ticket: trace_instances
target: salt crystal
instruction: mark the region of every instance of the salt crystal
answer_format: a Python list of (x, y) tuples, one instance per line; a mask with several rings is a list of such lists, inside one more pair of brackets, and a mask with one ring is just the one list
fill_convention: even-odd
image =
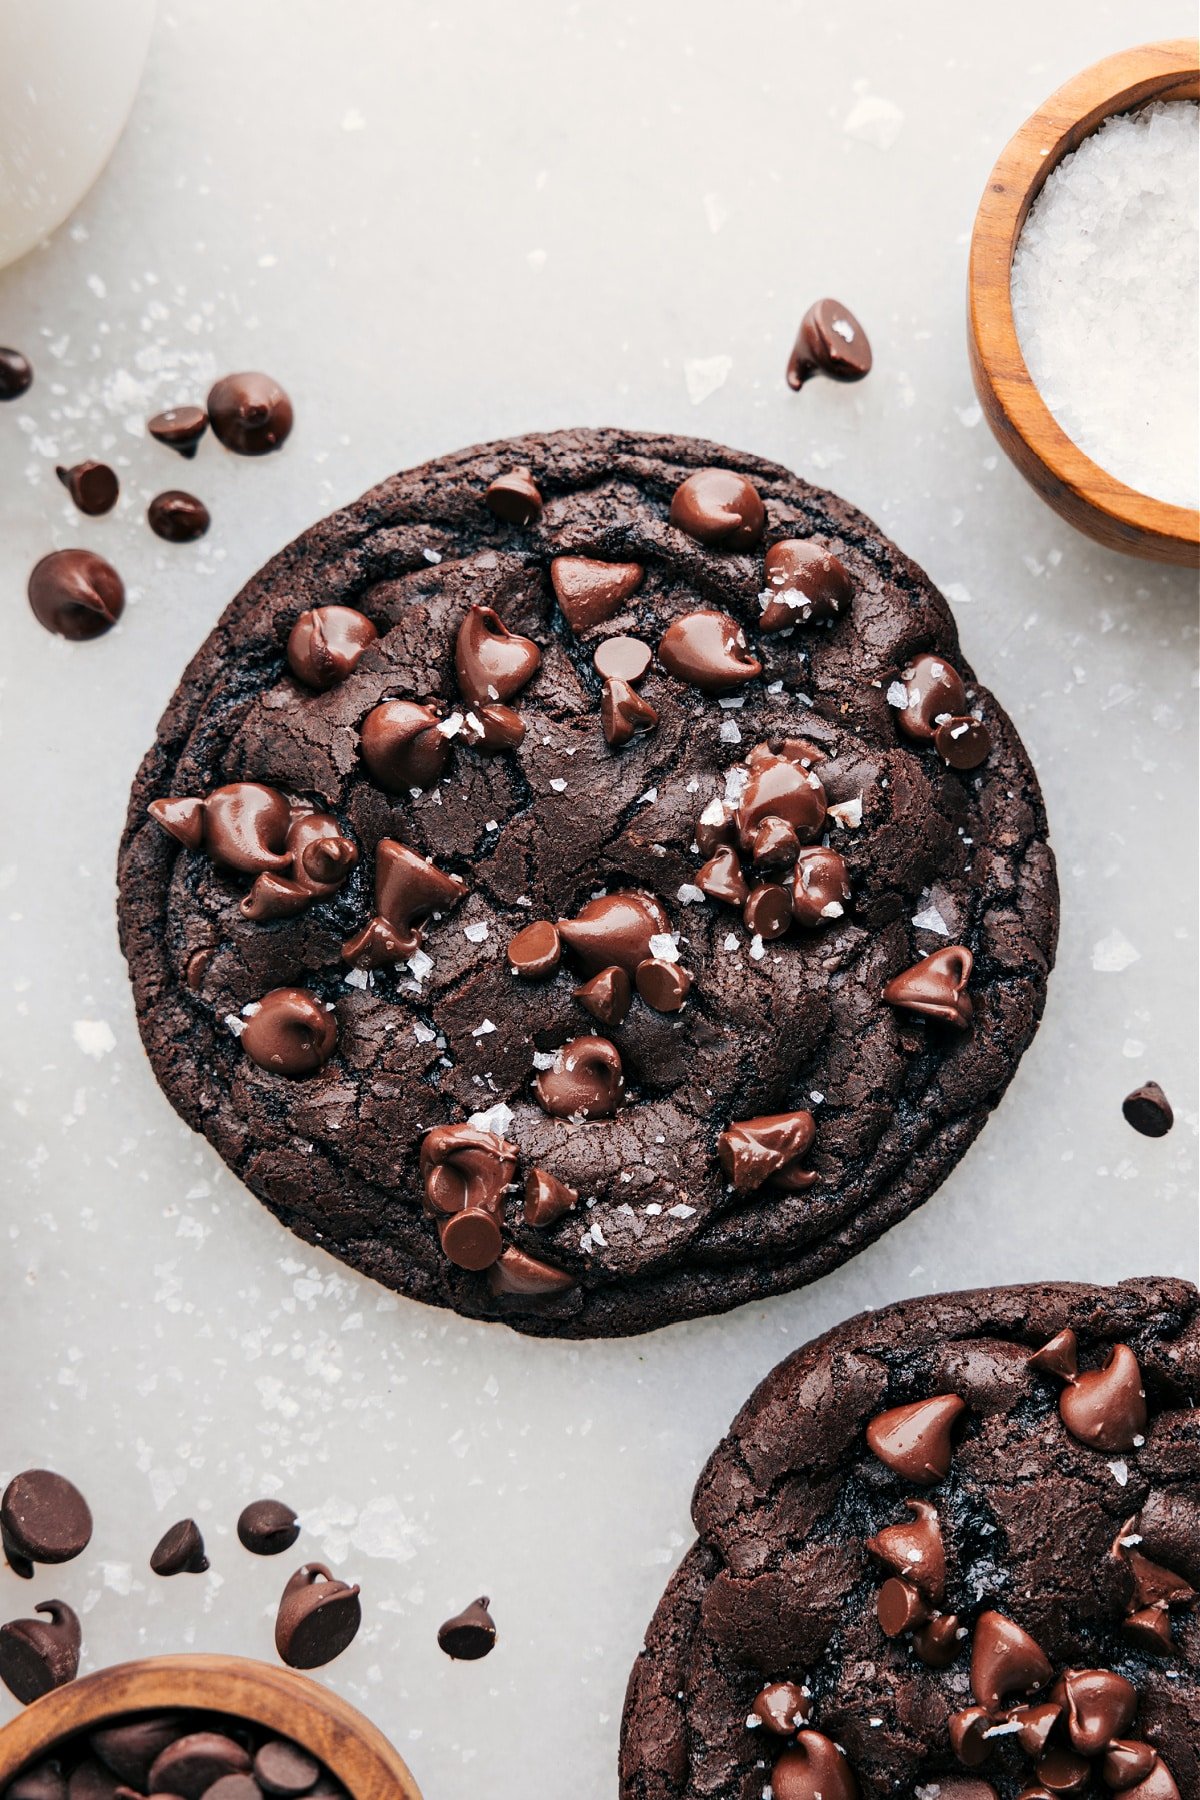
[(723, 354), (705, 358), (696, 358), (685, 360), (684, 367), (685, 382), (689, 398), (693, 405), (698, 405), (724, 384), (733, 366), (733, 358)]
[(77, 1047), (86, 1055), (97, 1060), (108, 1054), (115, 1048), (116, 1040), (111, 1028), (105, 1021), (91, 1020), (76, 1020), (72, 1028), (72, 1036)]
[(1093, 945), (1092, 966), (1096, 972), (1119, 973), (1140, 959), (1140, 954), (1119, 929), (1114, 927), (1107, 936)]
[(490, 1019), (485, 1018), (483, 1022), (477, 1027), (472, 1030), (471, 1035), (477, 1039), (496, 1031), (497, 1027)]
[(506, 1135), (512, 1123), (514, 1115), (510, 1107), (502, 1101), (498, 1101), (486, 1110), (470, 1114), (468, 1123), (477, 1130), (490, 1132), (502, 1138)]
[(463, 929), (463, 934), (467, 941), (477, 944), (486, 941), (489, 935), (489, 928), (486, 920), (467, 925)]
[(677, 898), (683, 905), (702, 904), (705, 899), (704, 891), (694, 884), (684, 882), (677, 890)]
[(1200, 499), (1200, 470), (1195, 423), (1200, 404), (1200, 336), (1196, 328), (1200, 299), (1200, 161), (1197, 154), (1200, 108), (1195, 101), (1172, 101), (1113, 116), (1053, 170), (1025, 222), (1011, 269), (1013, 312), (1022, 353), (1045, 402), (1063, 429), (1096, 462), (1133, 488), (1178, 505), (1195, 507)]
[(657, 933), (650, 936), (648, 945), (651, 957), (661, 961), (676, 962), (680, 959), (675, 936), (669, 933)]

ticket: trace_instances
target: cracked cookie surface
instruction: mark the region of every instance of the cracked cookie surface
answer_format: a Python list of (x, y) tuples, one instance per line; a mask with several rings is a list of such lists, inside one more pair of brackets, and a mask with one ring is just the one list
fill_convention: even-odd
[[(120, 858), (120, 922), (145, 1048), (171, 1102), (287, 1226), (400, 1292), (540, 1335), (633, 1333), (791, 1288), (831, 1270), (930, 1195), (984, 1124), (1038, 1025), (1057, 932), (1057, 890), (1039, 788), (1010, 720), (963, 662), (950, 609), (926, 577), (856, 510), (771, 463), (696, 440), (597, 430), (507, 440), (398, 474), (297, 539), (245, 587), (187, 669), (134, 784)], [(610, 919), (599, 971), (577, 922), (598, 895), (652, 901), (632, 958)], [(506, 1180), (476, 1180), (451, 1143), (436, 1183), (420, 1159), (431, 1131), (475, 1121)], [(554, 1208), (522, 1194), (549, 1178), (577, 1198)]]
[(622, 1731), (621, 1800), (874, 1800), (897, 1795), (956, 1800), (1031, 1800), (1130, 1792), (1140, 1800), (1192, 1800), (1200, 1791), (1200, 1461), (1200, 1295), (1185, 1281), (1145, 1278), (1108, 1288), (1071, 1284), (1031, 1285), (910, 1300), (851, 1320), (790, 1356), (761, 1383), (700, 1475), (691, 1506), (698, 1537), (665, 1591), (630, 1679)]

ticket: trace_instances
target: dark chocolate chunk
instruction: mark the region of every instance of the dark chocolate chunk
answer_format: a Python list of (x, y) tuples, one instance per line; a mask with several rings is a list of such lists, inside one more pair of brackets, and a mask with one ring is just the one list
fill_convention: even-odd
[(222, 378), (211, 388), (207, 400), (207, 413), (214, 434), (224, 447), (240, 455), (259, 456), (280, 448), (292, 430), (294, 414), (291, 401), (280, 385), (270, 376), (257, 372), (243, 372)]
[(307, 1564), (288, 1581), (278, 1608), (275, 1630), (275, 1645), (282, 1660), (293, 1668), (308, 1669), (323, 1666), (341, 1654), (353, 1640), (361, 1623), (360, 1588), (342, 1583), (322, 1564)]
[(300, 1536), (300, 1527), (297, 1516), (289, 1506), (275, 1499), (264, 1499), (249, 1503), (242, 1511), (237, 1522), (237, 1534), (242, 1545), (253, 1554), (264, 1556), (274, 1556), (290, 1548)]
[(203, 1573), (210, 1568), (202, 1536), (194, 1520), (186, 1519), (172, 1526), (162, 1537), (151, 1555), (150, 1565), (153, 1572), (164, 1577), (184, 1573)]
[(93, 552), (78, 548), (55, 551), (42, 558), (31, 572), (28, 583), (28, 599), (35, 616), (46, 629), (73, 641), (89, 640), (107, 632), (118, 620), (125, 606), (125, 590), (119, 574), (106, 559)]
[(80, 512), (90, 516), (101, 516), (112, 510), (119, 496), (119, 480), (112, 468), (103, 462), (88, 460), (71, 467), (57, 467), (56, 474)]
[(460, 1613), (448, 1619), (439, 1627), (437, 1635), (439, 1647), (451, 1658), (457, 1660), (476, 1660), (488, 1655), (495, 1646), (497, 1635), (496, 1627), (490, 1612), (490, 1599), (485, 1596), (477, 1599)]
[(1148, 1082), (1126, 1096), (1122, 1104), (1122, 1112), (1127, 1122), (1141, 1134), (1150, 1137), (1163, 1137), (1172, 1128), (1174, 1121), (1173, 1109), (1163, 1089), (1155, 1082)]
[[(79, 1490), (67, 1479), (49, 1470), (27, 1470), (13, 1477), (0, 1498), (0, 1537), (9, 1562), (57, 1564), (73, 1560), (88, 1546), (93, 1530), (92, 1514)], [(28, 1575), (32, 1571), (14, 1566), (15, 1572)]]
[(208, 416), (202, 408), (192, 405), (184, 405), (165, 410), (151, 418), (147, 424), (148, 433), (159, 442), (176, 451), (189, 460), (194, 459), (201, 441), (208, 427)]
[(0, 347), (0, 402), (15, 400), (26, 392), (33, 381), (33, 370), (27, 358), (14, 348)]
[(836, 300), (826, 298), (815, 301), (803, 317), (787, 365), (788, 386), (798, 391), (812, 375), (822, 374), (847, 383), (860, 380), (871, 370), (873, 360), (870, 345), (863, 327), (849, 310)]
[(183, 490), (167, 490), (152, 498), (147, 510), (147, 517), (151, 528), (158, 537), (171, 543), (190, 543), (203, 536), (209, 529), (211, 518), (206, 505), (195, 496)]
[(16, 1620), (0, 1625), (0, 1678), (18, 1700), (25, 1704), (74, 1679), (78, 1670), (81, 1636), (79, 1620), (73, 1610), (62, 1601), (52, 1600), (35, 1606), (35, 1612), (43, 1617)]

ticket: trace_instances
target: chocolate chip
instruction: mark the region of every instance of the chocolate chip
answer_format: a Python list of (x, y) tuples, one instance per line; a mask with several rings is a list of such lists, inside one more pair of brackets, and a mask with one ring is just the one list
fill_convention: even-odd
[(962, 946), (946, 946), (894, 977), (884, 988), (882, 998), (886, 1003), (961, 1029), (968, 1029), (973, 1016), (972, 1001), (966, 990), (973, 966), (972, 954)]
[(855, 588), (843, 563), (834, 553), (810, 539), (784, 539), (769, 547), (765, 557), (766, 591), (760, 596), (761, 612), (758, 628), (768, 634), (813, 621), (822, 621), (836, 617), (849, 606)]
[(139, 1790), (144, 1789), (150, 1769), (160, 1754), (186, 1732), (186, 1715), (168, 1712), (124, 1720), (112, 1725), (102, 1727), (90, 1733), (88, 1743), (95, 1755), (122, 1781)]
[[(118, 1800), (120, 1789), (109, 1771), (92, 1759), (84, 1759), (75, 1766), (68, 1779), (68, 1800)], [(167, 1800), (176, 1800), (176, 1796), (169, 1796)]]
[(183, 1800), (200, 1800), (215, 1783), (228, 1774), (250, 1773), (251, 1761), (247, 1750), (231, 1736), (215, 1731), (197, 1731), (176, 1739), (161, 1752), (150, 1768), (147, 1779), (149, 1794), (178, 1795)]
[(459, 1614), (447, 1620), (439, 1627), (437, 1635), (439, 1647), (451, 1658), (457, 1660), (477, 1660), (489, 1654), (495, 1645), (497, 1637), (496, 1627), (489, 1611), (490, 1601), (485, 1595), (474, 1601)]
[[(262, 1800), (264, 1790), (253, 1776), (243, 1773), (233, 1773), (221, 1777), (211, 1786), (204, 1791), (203, 1800)], [(151, 1796), (151, 1800), (157, 1800), (157, 1797)]]
[(607, 1040), (593, 1035), (586, 1035), (567, 1041), (557, 1050), (551, 1067), (538, 1073), (534, 1083), (535, 1096), (545, 1112), (552, 1117), (579, 1119), (608, 1118), (614, 1116), (621, 1103), (624, 1087), (621, 1059), (616, 1047)]
[(78, 509), (87, 516), (101, 516), (112, 510), (119, 496), (119, 479), (109, 465), (98, 461), (87, 460), (71, 467), (56, 467), (56, 474)]
[(918, 657), (888, 689), (888, 701), (897, 709), (897, 724), (906, 735), (917, 741), (931, 741), (941, 722), (965, 717), (967, 698), (963, 681), (957, 671), (944, 657), (926, 654)]
[(270, 1795), (297, 1796), (307, 1794), (314, 1785), (320, 1773), (320, 1765), (312, 1756), (295, 1744), (285, 1740), (273, 1739), (262, 1745), (254, 1757), (254, 1773), (263, 1790)]
[(559, 606), (572, 630), (581, 632), (612, 617), (639, 588), (644, 576), (644, 566), (635, 562), (615, 563), (579, 556), (561, 556), (553, 558), (550, 567), (551, 580)]
[(598, 1021), (610, 1027), (619, 1026), (628, 1014), (632, 999), (632, 984), (629, 975), (624, 968), (614, 965), (601, 971), (573, 990), (573, 997)]
[(827, 804), (823, 784), (813, 770), (791, 756), (776, 753), (764, 742), (755, 746), (747, 760), (750, 773), (733, 816), (733, 822), (743, 850), (756, 851), (760, 828), (765, 821), (777, 818), (791, 827), (798, 841), (808, 842), (819, 836), (826, 819)]
[(386, 837), (376, 845), (375, 880), (376, 917), (360, 933), (343, 944), (342, 956), (359, 967), (374, 967), (405, 960), (413, 955), (420, 941), (419, 925), (433, 912), (447, 912), (456, 905), (467, 891), (465, 882), (457, 876), (439, 869), (410, 847)]
[(67, 1782), (61, 1763), (55, 1758), (49, 1758), (27, 1768), (14, 1778), (3, 1791), (5, 1800), (67, 1800)]
[(1142, 1135), (1155, 1138), (1164, 1136), (1172, 1128), (1174, 1121), (1173, 1109), (1163, 1089), (1155, 1082), (1148, 1082), (1126, 1096), (1122, 1104), (1122, 1112), (1128, 1123)]
[(704, 609), (684, 614), (672, 621), (659, 644), (658, 655), (664, 667), (677, 678), (711, 695), (729, 692), (761, 673), (762, 665), (748, 650), (743, 630), (736, 620), (716, 610)]
[(845, 863), (838, 852), (829, 847), (811, 845), (800, 849), (792, 876), (792, 915), (797, 924), (808, 929), (813, 929), (843, 916), (850, 897), (850, 883)]
[(600, 641), (593, 653), (593, 663), (597, 673), (603, 679), (616, 679), (633, 686), (645, 676), (653, 659), (650, 646), (641, 640), (630, 636), (619, 635)]
[(493, 609), (482, 605), (471, 605), (458, 631), (455, 650), (455, 666), (458, 685), (463, 698), (472, 703), (507, 702), (531, 680), (541, 663), (541, 650), (529, 639), (511, 632)]
[(83, 549), (65, 549), (49, 553), (36, 564), (29, 577), (27, 594), (34, 615), (47, 630), (73, 641), (84, 641), (103, 635), (117, 622), (125, 606), (125, 589), (118, 573), (103, 557)]
[(287, 1582), (278, 1610), (275, 1629), (275, 1645), (282, 1660), (292, 1668), (307, 1669), (322, 1666), (340, 1655), (355, 1637), (362, 1621), (358, 1587), (342, 1583), (322, 1564), (307, 1564)]
[(152, 1571), (158, 1575), (167, 1577), (186, 1572), (198, 1574), (207, 1571), (209, 1564), (200, 1530), (193, 1519), (185, 1519), (172, 1526), (162, 1537), (151, 1555), (150, 1564)]
[(207, 400), (207, 412), (214, 434), (226, 448), (240, 455), (258, 456), (278, 449), (290, 434), (293, 424), (293, 407), (288, 395), (272, 377), (258, 372), (243, 372), (224, 377), (211, 388)]
[(680, 1011), (684, 1005), (693, 979), (689, 972), (673, 961), (659, 958), (649, 958), (639, 964), (635, 974), (637, 990), (644, 1002), (655, 1011), (665, 1014), (671, 1014)]
[[(9, 1562), (56, 1564), (67, 1562), (81, 1554), (90, 1541), (93, 1527), (92, 1514), (79, 1490), (65, 1478), (46, 1470), (27, 1470), (13, 1477), (0, 1498), (0, 1534)], [(15, 1572), (31, 1574), (32, 1570), (24, 1570), (14, 1565)]]
[(791, 896), (787, 888), (775, 883), (767, 883), (751, 889), (743, 908), (743, 917), (747, 930), (766, 941), (773, 941), (786, 933), (792, 918)]
[(27, 391), (33, 381), (33, 370), (27, 358), (14, 348), (0, 347), (0, 402), (16, 399)]
[(202, 408), (192, 404), (168, 409), (152, 417), (147, 424), (147, 430), (153, 438), (190, 460), (195, 457), (201, 440), (208, 427), (208, 416)]
[(556, 926), (551, 921), (534, 921), (520, 930), (509, 942), (506, 954), (512, 973), (527, 979), (541, 979), (553, 973), (558, 966), (562, 952), (561, 940)]
[(512, 708), (498, 704), (490, 704), (471, 709), (467, 714), (462, 727), (463, 742), (473, 749), (488, 754), (514, 749), (524, 740), (526, 729), (524, 722)]
[(994, 1610), (987, 1610), (977, 1619), (973, 1635), (970, 1677), (971, 1690), (976, 1702), (994, 1714), (1010, 1696), (1027, 1694), (1045, 1685), (1053, 1675), (1052, 1665), (1036, 1641), (1014, 1621)]
[(614, 748), (622, 747), (636, 736), (655, 730), (660, 720), (657, 710), (626, 681), (613, 677), (605, 682), (601, 703), (601, 720), (603, 733), (608, 744)]
[(736, 851), (731, 845), (721, 845), (697, 873), (697, 884), (708, 897), (723, 904), (742, 907), (749, 896), (749, 889)]
[(789, 1737), (811, 1716), (811, 1701), (799, 1684), (786, 1681), (777, 1681), (769, 1684), (760, 1691), (752, 1705), (751, 1712), (767, 1729), (779, 1736)]
[(815, 1140), (815, 1120), (807, 1110), (798, 1110), (774, 1115), (765, 1115), (733, 1122), (718, 1136), (718, 1156), (723, 1170), (737, 1193), (753, 1192), (768, 1182), (795, 1191), (814, 1184), (816, 1175), (799, 1167)]
[(632, 977), (640, 963), (653, 955), (652, 937), (670, 934), (670, 923), (660, 903), (651, 895), (636, 891), (621, 891), (602, 896), (587, 902), (573, 919), (561, 919), (557, 922), (560, 937), (571, 953), (578, 957), (589, 973), (597, 973), (616, 964)]
[(992, 746), (991, 734), (986, 726), (971, 715), (949, 717), (940, 723), (934, 733), (934, 746), (941, 758), (950, 767), (960, 770), (974, 770), (986, 761)]
[(921, 1484), (930, 1484), (944, 1479), (949, 1472), (952, 1455), (952, 1430), (965, 1410), (965, 1402), (957, 1395), (945, 1394), (888, 1409), (874, 1417), (867, 1426), (866, 1438), (869, 1448), (886, 1466), (906, 1479)]
[(542, 1299), (572, 1290), (577, 1285), (569, 1273), (532, 1257), (513, 1246), (507, 1246), (487, 1273), (488, 1288), (492, 1295), (498, 1297), (512, 1296), (532, 1300)]
[(289, 634), (286, 653), (292, 673), (306, 685), (318, 691), (327, 691), (350, 676), (367, 649), (377, 640), (378, 633), (372, 622), (358, 610), (342, 606), (328, 605), (300, 612)]
[(801, 1729), (791, 1747), (785, 1750), (774, 1766), (771, 1777), (772, 1800), (858, 1800), (859, 1788), (844, 1753), (832, 1739), (817, 1731)]
[(528, 469), (520, 469), (505, 473), (493, 480), (486, 490), (485, 498), (489, 511), (501, 522), (523, 527), (533, 523), (541, 513), (543, 502), (541, 493), (534, 482)]
[(536, 1228), (544, 1228), (554, 1223), (577, 1205), (579, 1197), (577, 1190), (540, 1168), (534, 1168), (526, 1175), (524, 1191), (524, 1216), (527, 1223)]
[(1137, 1358), (1127, 1345), (1115, 1344), (1105, 1365), (1068, 1376), (1059, 1397), (1059, 1416), (1074, 1438), (1094, 1449), (1111, 1453), (1134, 1449), (1146, 1430), (1147, 1410), (1143, 1379)]
[(147, 510), (147, 517), (151, 528), (158, 537), (172, 543), (187, 543), (197, 540), (208, 531), (211, 521), (208, 509), (200, 499), (184, 490), (167, 490), (152, 498)]
[(823, 298), (813, 303), (803, 317), (787, 365), (787, 384), (797, 392), (808, 378), (818, 373), (846, 382), (861, 380), (870, 371), (873, 359), (869, 341), (861, 325), (848, 308), (832, 298)]
[(439, 729), (440, 715), (432, 705), (396, 699), (384, 701), (365, 716), (361, 730), (361, 749), (364, 762), (373, 780), (389, 793), (404, 794), (412, 788), (429, 788), (440, 778), (450, 760), (450, 739)]
[(479, 1207), (467, 1206), (438, 1223), (441, 1247), (448, 1260), (458, 1268), (478, 1272), (487, 1269), (498, 1259), (503, 1245), (499, 1219), (493, 1211)]
[(267, 993), (245, 1025), (241, 1034), (241, 1045), (246, 1054), (261, 1068), (293, 1078), (305, 1078), (317, 1073), (327, 1062), (337, 1045), (337, 1029), (333, 1014), (314, 994), (298, 988), (278, 988)]
[(0, 1678), (21, 1704), (27, 1704), (56, 1688), (73, 1680), (77, 1674), (81, 1639), (79, 1620), (71, 1608), (58, 1599), (38, 1604), (33, 1610), (46, 1618), (19, 1619), (0, 1625)]
[(239, 1540), (248, 1551), (259, 1556), (274, 1556), (292, 1547), (301, 1532), (297, 1516), (291, 1508), (278, 1500), (265, 1499), (249, 1503), (240, 1514), (236, 1527)]
[(748, 478), (731, 470), (708, 468), (694, 472), (682, 482), (672, 498), (669, 515), (670, 523), (701, 543), (726, 550), (747, 550), (753, 548), (761, 538), (765, 523), (765, 510), (760, 496)]

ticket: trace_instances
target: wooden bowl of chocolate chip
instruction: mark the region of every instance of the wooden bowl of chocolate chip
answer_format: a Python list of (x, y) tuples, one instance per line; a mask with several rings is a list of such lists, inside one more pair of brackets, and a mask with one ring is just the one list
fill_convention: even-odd
[(337, 1695), (292, 1671), (230, 1655), (175, 1655), (117, 1665), (48, 1692), (0, 1731), (0, 1800), (140, 1800), (141, 1796), (188, 1800), (420, 1800), (420, 1791), (402, 1759), (373, 1725)]

